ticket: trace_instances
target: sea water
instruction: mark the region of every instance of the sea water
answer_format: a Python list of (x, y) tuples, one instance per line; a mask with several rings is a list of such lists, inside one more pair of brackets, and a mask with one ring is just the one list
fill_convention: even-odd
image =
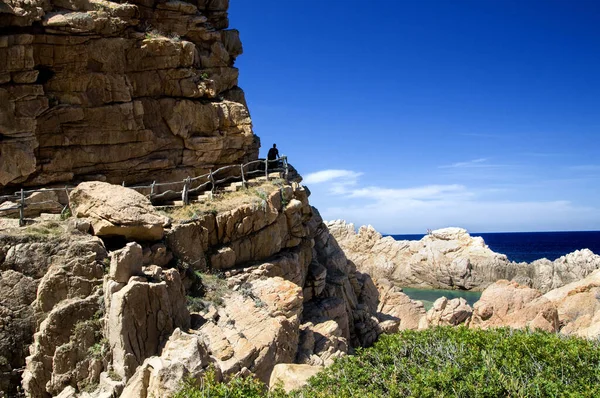
[[(546, 258), (552, 261), (576, 250), (587, 248), (600, 255), (600, 231), (576, 231), (574, 232), (527, 232), (505, 233), (470, 233), (471, 236), (481, 236), (490, 249), (495, 252), (505, 254), (511, 262), (531, 262), (541, 258)], [(482, 293), (456, 290), (422, 289), (403, 288), (404, 292), (412, 299), (422, 301), (427, 309), (431, 308), (432, 303), (438, 298), (444, 296), (450, 299), (459, 297), (463, 297), (472, 306), (479, 298)], [(417, 234), (413, 235), (390, 235), (396, 240), (420, 240), (425, 235)]]

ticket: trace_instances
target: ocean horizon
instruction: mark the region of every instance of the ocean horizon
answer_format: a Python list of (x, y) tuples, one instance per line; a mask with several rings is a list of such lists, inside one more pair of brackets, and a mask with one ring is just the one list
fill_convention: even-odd
[[(506, 232), (470, 233), (471, 236), (481, 236), (490, 249), (498, 253), (505, 254), (511, 262), (531, 262), (542, 258), (546, 258), (552, 261), (571, 252), (587, 248), (596, 254), (600, 254), (600, 231), (555, 231), (551, 232)], [(427, 234), (386, 234), (397, 240), (419, 240)]]

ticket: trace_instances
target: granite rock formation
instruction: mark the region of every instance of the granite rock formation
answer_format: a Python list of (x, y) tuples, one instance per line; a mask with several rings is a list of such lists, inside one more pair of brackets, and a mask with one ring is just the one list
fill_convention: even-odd
[[(38, 391), (38, 386), (51, 381), (52, 367), (47, 366), (48, 360), (67, 349), (57, 350), (68, 341), (80, 313), (96, 305), (94, 300), (98, 287), (102, 285), (102, 265), (107, 253), (100, 239), (72, 231), (56, 236), (43, 236), (33, 233), (21, 233), (17, 235), (0, 233), (0, 354), (1, 364), (0, 391), (11, 392), (20, 381), (32, 342), (30, 362), (35, 363), (35, 377), (29, 377), (32, 391)], [(51, 389), (71, 377), (70, 372), (57, 370)], [(88, 339), (82, 339), (81, 344), (95, 344)], [(76, 346), (68, 352), (77, 357)], [(79, 303), (89, 298), (93, 302), (86, 304)], [(83, 369), (78, 378), (85, 379)], [(57, 329), (56, 322), (60, 317), (60, 323)], [(85, 352), (87, 347), (80, 348)]]
[(584, 278), (600, 267), (600, 257), (587, 249), (579, 250), (552, 261), (541, 259), (528, 264), (511, 262), (505, 255), (493, 252), (485, 243), (481, 237), (471, 237), (466, 230), (459, 228), (447, 228), (433, 231), (418, 241), (397, 241), (390, 237), (383, 237), (372, 226), (363, 226), (356, 232), (353, 224), (348, 224), (341, 220), (327, 223), (329, 229), (351, 261), (355, 263), (360, 271), (370, 274), (374, 279), (385, 278), (400, 286), (422, 288), (456, 289), (482, 291), (495, 282), (503, 279), (516, 281), (520, 284), (545, 292)]
[[(191, 219), (172, 218), (161, 227), (161, 234), (150, 241), (142, 234), (125, 234), (116, 239), (101, 235), (93, 220), (107, 204), (77, 193), (91, 191), (97, 183), (84, 184), (70, 195), (73, 214), (85, 217), (43, 224), (38, 218), (32, 226), (4, 230), (0, 238), (0, 286), (11, 286), (2, 290), (0, 333), (7, 339), (0, 342), (0, 354), (6, 359), (3, 374), (12, 375), (2, 390), (12, 393), (20, 382), (29, 397), (67, 396), (108, 396), (144, 397), (169, 395), (179, 387), (172, 380), (186, 378), (199, 379), (210, 366), (218, 377), (252, 374), (268, 384), (275, 365), (295, 363), (317, 368), (331, 364), (336, 358), (373, 343), (382, 332), (426, 327), (426, 314), (421, 304), (413, 301), (388, 282), (374, 281), (348, 260), (314, 208), (308, 203), (308, 191), (296, 183), (288, 184), (277, 181), (234, 193), (229, 207), (204, 212), (195, 210)], [(132, 191), (116, 197), (123, 209), (139, 208), (139, 197), (131, 189), (99, 183), (105, 192)], [(209, 202), (210, 206), (220, 206), (218, 197)], [(77, 212), (84, 202), (87, 212)], [(229, 203), (225, 195), (222, 206)]]
[(157, 213), (149, 199), (134, 190), (102, 182), (85, 182), (78, 185), (70, 194), (70, 209), (77, 218), (85, 218), (90, 222), (94, 235), (101, 237), (112, 236), (120, 236), (124, 238), (145, 241), (154, 241), (162, 239), (164, 232), (164, 227), (169, 224), (169, 219)]
[(228, 28), (228, 0), (171, 1), (147, 0), (113, 1), (95, 0), (4, 0), (0, 5), (0, 168), (0, 190), (9, 191), (11, 186), (43, 186), (48, 184), (98, 180), (116, 183), (179, 179), (204, 173), (221, 165), (244, 162), (257, 158), (259, 142), (253, 131), (243, 92), (237, 85), (238, 71), (233, 65), (242, 48), (238, 32)]
[(532, 330), (539, 329), (551, 332), (559, 331), (559, 319), (557, 310), (555, 305), (538, 291), (514, 282), (501, 280), (489, 286), (483, 293), (480, 300), (474, 305), (472, 318), (470, 322), (470, 327), (486, 328), (497, 327), (528, 328)]

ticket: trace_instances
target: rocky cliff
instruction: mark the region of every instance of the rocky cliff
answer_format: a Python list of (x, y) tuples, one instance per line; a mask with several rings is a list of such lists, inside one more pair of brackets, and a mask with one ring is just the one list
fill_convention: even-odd
[(237, 85), (238, 71), (233, 65), (242, 48), (237, 30), (228, 29), (228, 0), (168, 1), (156, 0), (107, 1), (103, 0), (2, 0), (0, 6), (0, 192), (14, 185), (38, 186), (86, 180), (101, 180), (115, 183), (179, 179), (203, 173), (220, 165), (243, 162), (258, 157), (258, 138), (254, 136), (243, 92)]
[(482, 290), (496, 281), (504, 279), (514, 281), (541, 291), (546, 292), (584, 278), (600, 267), (600, 257), (587, 249), (576, 251), (552, 261), (541, 259), (528, 264), (511, 262), (505, 255), (493, 252), (485, 243), (481, 237), (471, 237), (466, 230), (459, 228), (447, 228), (433, 231), (418, 241), (397, 241), (390, 237), (383, 237), (372, 226), (363, 226), (356, 232), (354, 225), (340, 220), (327, 223), (329, 229), (351, 261), (355, 263), (360, 271), (368, 273), (374, 278), (387, 278), (399, 286), (423, 288)]
[(36, 219), (32, 226), (0, 228), (0, 293), (1, 297), (0, 352), (3, 390), (13, 393), (20, 384), (29, 397), (121, 396), (126, 397), (170, 396), (186, 377), (200, 378), (210, 366), (221, 377), (251, 373), (268, 383), (275, 365), (285, 362), (321, 367), (361, 346), (371, 345), (383, 331), (425, 327), (425, 309), (391, 285), (374, 281), (348, 260), (316, 211), (308, 202), (308, 191), (297, 184), (278, 181), (257, 183), (252, 187), (160, 213), (142, 195), (130, 189), (101, 182), (82, 183), (69, 197), (74, 218), (65, 221)]

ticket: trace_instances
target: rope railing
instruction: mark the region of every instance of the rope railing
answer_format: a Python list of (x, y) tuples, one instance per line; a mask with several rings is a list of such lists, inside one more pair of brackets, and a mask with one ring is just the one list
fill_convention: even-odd
[[(270, 172), (283, 172), (286, 180), (288, 179), (289, 167), (286, 155), (274, 160), (260, 159), (243, 164), (227, 165), (205, 174), (194, 177), (188, 177), (184, 180), (158, 183), (154, 181), (149, 185), (139, 185), (126, 187), (144, 194), (154, 204), (159, 202), (170, 201), (180, 198), (184, 205), (189, 205), (191, 196), (195, 196), (208, 191), (213, 195), (217, 187), (233, 180), (241, 180), (242, 187), (246, 187), (249, 179), (263, 175), (268, 182)], [(68, 193), (76, 188), (76, 186), (66, 186), (62, 188), (55, 188), (20, 190), (11, 195), (0, 196), (0, 202), (7, 200), (14, 200), (19, 204), (16, 206), (1, 208), (0, 213), (19, 209), (19, 226), (25, 226), (24, 209), (29, 206), (56, 203), (55, 201), (49, 201), (35, 202), (27, 204), (25, 196), (35, 193), (52, 192), (66, 192), (68, 202)], [(237, 169), (240, 174), (233, 174), (216, 180), (215, 175), (231, 169)], [(181, 190), (168, 189), (163, 192), (157, 193), (157, 188), (173, 186), (182, 185)], [(204, 178), (208, 180), (196, 186), (193, 183)], [(255, 170), (246, 170), (253, 165), (259, 165)], [(143, 193), (150, 189), (148, 195)], [(261, 163), (264, 167), (260, 168)]]

